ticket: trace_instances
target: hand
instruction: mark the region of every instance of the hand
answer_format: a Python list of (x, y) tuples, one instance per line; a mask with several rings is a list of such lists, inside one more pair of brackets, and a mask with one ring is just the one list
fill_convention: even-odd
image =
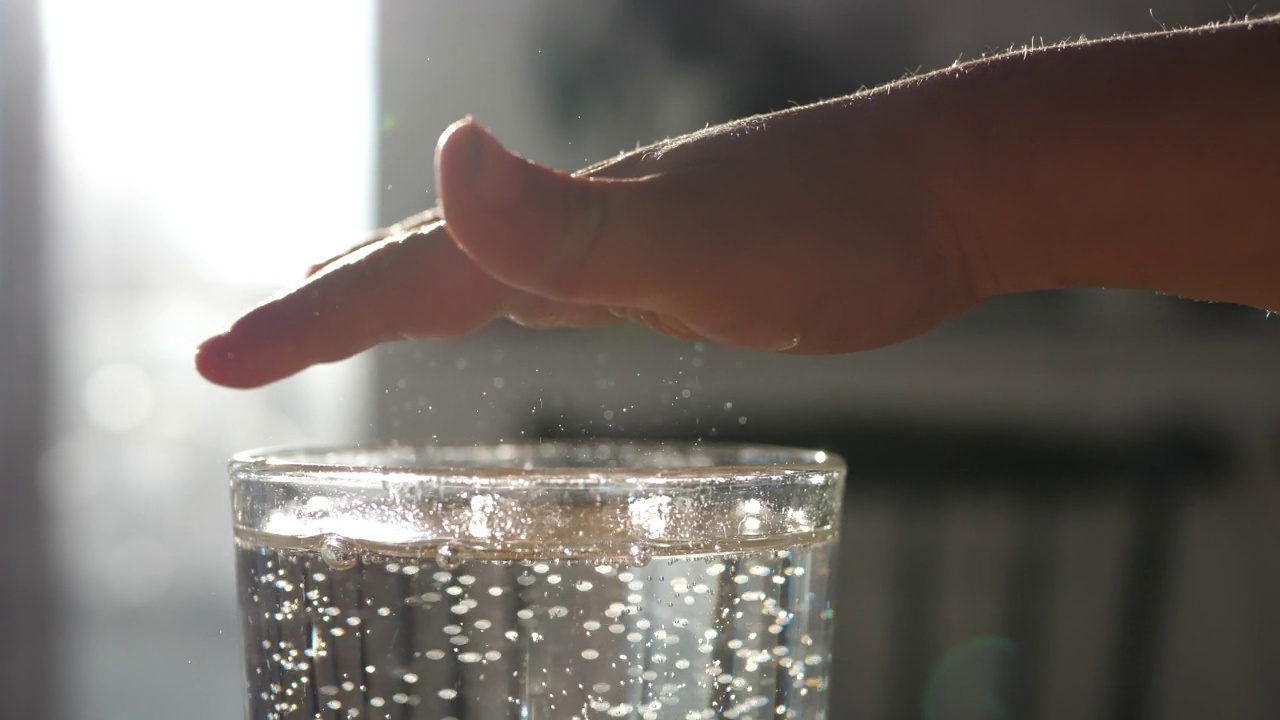
[(739, 348), (799, 353), (834, 353), (875, 348), (915, 336), (997, 294), (1074, 287), (1134, 288), (1279, 309), (1280, 217), (1270, 196), (1280, 180), (1280, 147), (1276, 132), (1280, 21), (1268, 19), (1018, 52), (959, 65), (856, 96), (732, 123), (656, 144), (571, 175), (523, 161), (469, 119), (450, 127), (437, 147), (436, 170), (443, 217), (431, 211), (385, 231), (249, 312), (198, 350), (197, 367), (209, 380), (234, 387), (254, 387), (397, 338), (461, 336), (502, 315), (531, 326), (594, 326), (627, 318), (679, 337), (703, 337)]
[(435, 161), (444, 220), (433, 210), (377, 233), (347, 254), (313, 267), (308, 280), (267, 300), (200, 347), (196, 365), (209, 380), (233, 387), (254, 387), (282, 378), (316, 363), (338, 360), (392, 339), (461, 336), (503, 315), (532, 327), (607, 325), (626, 318), (678, 337), (702, 337), (740, 348), (801, 353), (826, 353), (868, 349), (910, 338), (971, 307), (980, 300), (957, 234), (931, 192), (918, 144), (899, 129), (849, 126), (860, 114), (847, 104), (832, 103), (751, 119), (660, 143), (572, 175), (527, 162), (508, 151), (470, 119), (457, 123), (442, 136)]

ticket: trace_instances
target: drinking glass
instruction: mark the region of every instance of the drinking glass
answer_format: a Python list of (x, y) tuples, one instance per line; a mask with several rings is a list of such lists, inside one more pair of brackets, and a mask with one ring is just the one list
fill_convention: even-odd
[(246, 668), (246, 715), (250, 720), (312, 718), (396, 720), (558, 720), (608, 718), (643, 720), (825, 718), (829, 679), (834, 559), (845, 470), (843, 460), (824, 452), (776, 447), (687, 443), (572, 442), (458, 447), (391, 446), (250, 451), (234, 457), (230, 468)]

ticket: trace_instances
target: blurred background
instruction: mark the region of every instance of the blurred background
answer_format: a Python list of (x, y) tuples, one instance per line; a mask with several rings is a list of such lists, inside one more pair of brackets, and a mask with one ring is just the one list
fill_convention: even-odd
[(851, 467), (840, 575), (834, 718), (1280, 717), (1280, 489), (1275, 481), (1280, 435), (1280, 326), (1260, 311), (1121, 292), (1076, 291), (1005, 298), (921, 339), (882, 351), (836, 358), (778, 358), (659, 338), (638, 329), (535, 333), (499, 323), (466, 340), (402, 343), (247, 394), (205, 386), (190, 367), (193, 346), (250, 304), (370, 228), (433, 205), (431, 154), (439, 131), (471, 112), (521, 154), (568, 169), (707, 124), (833, 96), (1006, 47), (1277, 12), (1280, 1), (1233, 7), (1222, 0), (748, 0), (692, 3), (673, 0), (308, 2), (0, 0), (0, 539), (0, 715), (36, 720), (182, 717), (213, 720), (241, 717), (241, 666), (224, 461), (232, 452), (260, 445), (378, 440), (471, 442), (582, 435), (736, 439), (819, 446), (845, 454)]

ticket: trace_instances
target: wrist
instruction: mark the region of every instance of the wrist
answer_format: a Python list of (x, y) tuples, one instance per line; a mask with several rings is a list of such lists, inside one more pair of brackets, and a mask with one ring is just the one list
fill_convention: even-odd
[(1280, 267), (1280, 225), (1270, 194), (1280, 181), (1280, 141), (1272, 127), (1280, 106), (1270, 80), (1280, 68), (1276, 23), (1266, 22), (1053, 48), (976, 63), (929, 79), (939, 107), (947, 108), (954, 152), (943, 173), (946, 203), (983, 295), (1078, 287), (1130, 288), (1269, 307), (1279, 304), (1266, 277)]

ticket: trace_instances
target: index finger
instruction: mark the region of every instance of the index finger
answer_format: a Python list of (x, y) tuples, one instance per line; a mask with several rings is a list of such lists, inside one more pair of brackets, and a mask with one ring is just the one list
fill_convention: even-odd
[(442, 223), (437, 222), (417, 232), (383, 239), (341, 258), (295, 286), (270, 297), (240, 318), (226, 331), (207, 340), (196, 350), (197, 371), (214, 383), (237, 388), (257, 387), (291, 375), (311, 365), (343, 359), (383, 342), (407, 338), (448, 337), (469, 333), (500, 315), (505, 300), (516, 291), (489, 276), (456, 247)]
[(438, 209), (433, 208), (428, 210), (417, 213), (394, 224), (375, 230), (359, 242), (320, 262), (312, 264), (307, 270), (306, 276), (311, 276), (328, 266), (369, 246), (395, 236), (402, 235), (421, 230), (425, 227), (441, 221), (442, 217)]

